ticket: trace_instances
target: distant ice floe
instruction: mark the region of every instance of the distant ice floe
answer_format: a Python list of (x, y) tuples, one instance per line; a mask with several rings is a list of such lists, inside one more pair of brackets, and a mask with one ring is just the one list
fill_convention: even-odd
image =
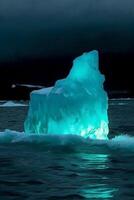
[(133, 98), (114, 98), (109, 100), (109, 105), (114, 106), (121, 106), (128, 105), (129, 102), (133, 100), (134, 100)]
[(116, 106), (123, 106), (128, 104), (129, 103), (117, 102), (119, 103), (115, 102), (117, 103), (110, 102), (109, 105)]
[(27, 104), (17, 103), (16, 103), (12, 101), (8, 101), (0, 105), (0, 107), (15, 107), (28, 106)]
[(111, 98), (110, 100), (114, 101), (125, 100), (133, 100), (133, 98)]

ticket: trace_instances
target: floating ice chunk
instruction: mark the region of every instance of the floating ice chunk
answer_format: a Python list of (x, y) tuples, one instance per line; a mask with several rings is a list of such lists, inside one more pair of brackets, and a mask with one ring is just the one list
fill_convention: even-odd
[(24, 124), (25, 128), (25, 132), (28, 134), (73, 134), (82, 136), (86, 138), (97, 139), (107, 139), (108, 131), (108, 115), (107, 117), (108, 100), (107, 95), (103, 88), (104, 76), (100, 73), (98, 65), (98, 51), (92, 51), (88, 53), (85, 53), (73, 61), (73, 65), (68, 76), (65, 79), (59, 80), (55, 83), (54, 87), (39, 90), (31, 92), (31, 97), (29, 109), (27, 117)]
[(28, 106), (25, 104), (19, 103), (15, 103), (12, 101), (8, 101), (0, 105), (0, 107), (15, 107)]

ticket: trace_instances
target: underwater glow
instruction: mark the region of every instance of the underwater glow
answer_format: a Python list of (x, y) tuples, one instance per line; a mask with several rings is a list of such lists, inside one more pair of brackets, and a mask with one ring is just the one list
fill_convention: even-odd
[(108, 105), (108, 100), (107, 95), (103, 88), (104, 76), (99, 72), (99, 66), (98, 51), (92, 51), (88, 53), (85, 53), (73, 61), (73, 65), (68, 76), (65, 79), (59, 80), (55, 83), (54, 87), (37, 90), (32, 92), (31, 95), (29, 109), (27, 117), (24, 125), (26, 134), (72, 134), (79, 135), (85, 138), (98, 139), (107, 139), (108, 131), (108, 117), (107, 113)]

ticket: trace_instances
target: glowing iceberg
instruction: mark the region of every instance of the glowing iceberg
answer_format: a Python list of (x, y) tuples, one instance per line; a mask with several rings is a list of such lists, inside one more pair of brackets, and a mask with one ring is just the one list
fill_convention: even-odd
[(42, 89), (35, 91), (31, 92), (31, 97), (28, 114), (24, 124), (25, 128), (25, 132), (28, 134), (71, 134), (80, 135), (86, 138), (88, 137), (92, 139), (107, 139), (108, 131), (108, 114), (107, 116), (108, 100), (107, 95), (103, 88), (104, 76), (99, 72), (98, 63), (98, 51), (92, 51), (88, 53), (85, 53), (73, 61), (73, 66), (69, 74), (65, 79), (59, 80), (56, 82), (54, 87)]

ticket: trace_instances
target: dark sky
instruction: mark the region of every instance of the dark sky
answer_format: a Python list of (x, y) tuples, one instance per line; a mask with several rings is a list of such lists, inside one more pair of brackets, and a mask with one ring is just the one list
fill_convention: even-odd
[(134, 0), (11, 0), (0, 0), (0, 60), (15, 59), (26, 57), (42, 57), (69, 55), (75, 52), (78, 53), (92, 49), (100, 49), (104, 51), (117, 52), (129, 52), (133, 51), (134, 41)]
[(132, 85), (133, 76), (134, 56), (134, 0), (0, 0), (0, 88), (6, 85), (10, 86), (12, 83), (35, 83), (39, 84), (50, 85), (54, 83), (56, 79), (65, 77), (71, 67), (71, 63), (74, 57), (78, 56), (82, 53), (94, 49), (98, 49), (100, 53), (100, 63), (101, 69), (106, 76), (107, 84), (108, 89), (114, 89), (133, 90)]

